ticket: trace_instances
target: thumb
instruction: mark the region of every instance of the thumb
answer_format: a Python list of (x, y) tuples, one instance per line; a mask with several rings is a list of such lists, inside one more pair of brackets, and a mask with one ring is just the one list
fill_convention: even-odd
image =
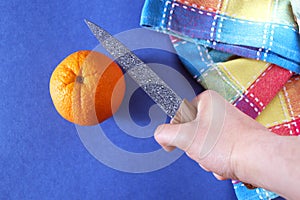
[(185, 151), (187, 151), (192, 144), (194, 140), (196, 137), (196, 131), (193, 127), (192, 123), (190, 121), (189, 123), (177, 124), (165, 124), (158, 126), (154, 134), (155, 140), (167, 151), (171, 151), (177, 147)]

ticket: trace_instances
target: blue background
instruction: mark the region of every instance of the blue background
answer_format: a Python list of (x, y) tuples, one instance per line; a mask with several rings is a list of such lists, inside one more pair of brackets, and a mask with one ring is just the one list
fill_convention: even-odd
[[(74, 125), (60, 117), (53, 106), (49, 92), (49, 80), (52, 72), (58, 63), (65, 57), (71, 53), (82, 49), (93, 49), (98, 43), (83, 22), (85, 18), (101, 25), (113, 34), (139, 27), (140, 14), (143, 4), (143, 0), (112, 0), (108, 1), (82, 0), (55, 0), (51, 1), (31, 0), (26, 1), (16, 0), (0, 1), (1, 16), (0, 21), (1, 38), (0, 47), (1, 70), (0, 76), (0, 199), (155, 199), (236, 199), (231, 183), (227, 181), (222, 182), (215, 180), (211, 174), (204, 171), (194, 162), (184, 155), (171, 165), (158, 171), (141, 174), (134, 174), (117, 171), (104, 165), (94, 158), (86, 149), (80, 140)], [(110, 138), (124, 149), (134, 146), (145, 146), (145, 149), (128, 149), (140, 152), (159, 148), (153, 138), (141, 139), (126, 137), (115, 126), (114, 122), (111, 118), (102, 124), (111, 130)], [(150, 105), (151, 101), (141, 91), (137, 91), (134, 104), (131, 113), (134, 119), (142, 124), (145, 117), (141, 112), (143, 105)], [(164, 58), (157, 57), (157, 61), (174, 67), (191, 80), (197, 94), (201, 89), (186, 72), (176, 56), (167, 54), (161, 54)], [(155, 53), (146, 51), (143, 55), (144, 60), (155, 61)], [(143, 101), (138, 101), (138, 96)]]

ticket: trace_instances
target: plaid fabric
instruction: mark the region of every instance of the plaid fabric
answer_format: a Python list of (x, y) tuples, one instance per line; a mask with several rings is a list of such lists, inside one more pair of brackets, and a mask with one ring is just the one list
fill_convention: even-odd
[[(220, 52), (209, 50), (202, 46), (197, 44), (185, 41), (172, 37), (172, 41), (176, 50), (182, 61), (190, 72), (194, 75), (198, 82), (206, 88), (214, 90), (221, 94), (226, 99), (247, 114), (253, 118), (257, 117), (289, 79), (292, 75), (291, 71), (284, 69), (273, 64), (246, 58), (236, 58), (231, 60), (232, 56), (228, 55), (228, 54), (220, 56)], [(220, 62), (224, 59), (227, 61)]]
[[(227, 54), (221, 55), (223, 53), (208, 49), (199, 45), (172, 37), (172, 41), (176, 50), (182, 61), (190, 72), (197, 80), (201, 84), (206, 88), (214, 90), (220, 94), (239, 109), (267, 127), (274, 132), (283, 135), (298, 135), (300, 124), (297, 124), (299, 118), (293, 109), (300, 108), (299, 101), (290, 99), (292, 96), (296, 98), (295, 92), (300, 90), (300, 83), (299, 87), (295, 84), (296, 76), (292, 77), (293, 73), (290, 71), (273, 64), (246, 58), (235, 58)], [(277, 197), (277, 195), (261, 188), (253, 190), (249, 190), (241, 183), (237, 181), (233, 181), (235, 191), (238, 199), (268, 199)], [(222, 62), (221, 59), (227, 60)]]
[[(255, 0), (251, 1), (243, 0), (176, 0), (146, 0), (141, 19), (141, 25), (171, 35), (172, 42), (180, 58), (186, 67), (198, 82), (206, 88), (216, 91), (238, 108), (267, 127), (275, 133), (282, 135), (299, 135), (300, 121), (300, 98), (297, 94), (300, 90), (300, 77), (296, 74), (300, 72), (300, 39), (296, 22), (299, 18), (296, 7), (300, 5), (298, 0), (292, 1), (294, 10), (291, 9), (291, 4), (289, 0)], [(272, 199), (278, 195), (260, 188), (249, 190), (241, 183), (237, 181), (233, 181), (235, 191), (238, 199)]]
[(256, 118), (257, 121), (269, 128), (269, 130), (277, 134), (282, 135), (299, 135), (300, 123), (300, 77), (299, 75), (295, 75), (289, 79), (282, 89), (280, 91), (261, 114), (261, 115)]
[(299, 44), (300, 40), (298, 32), (298, 27), (291, 10), (289, 0), (254, 0), (250, 1), (244, 0), (191, 0), (187, 1), (181, 0), (174, 1), (168, 0), (146, 0), (145, 7), (141, 20), (143, 26), (151, 27), (186, 40), (208, 47), (225, 52), (253, 59), (265, 61), (276, 64), (289, 70), (300, 73), (300, 48)]

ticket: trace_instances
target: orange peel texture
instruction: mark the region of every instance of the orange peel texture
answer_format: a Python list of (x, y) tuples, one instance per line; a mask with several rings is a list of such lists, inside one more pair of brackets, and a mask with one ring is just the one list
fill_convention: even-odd
[(82, 50), (74, 53), (65, 58), (54, 70), (50, 79), (50, 94), (54, 105), (59, 114), (68, 121), (85, 126), (98, 124), (112, 116), (118, 109), (123, 99), (125, 91), (125, 81), (122, 71), (116, 63), (106, 56), (98, 52), (86, 50)]

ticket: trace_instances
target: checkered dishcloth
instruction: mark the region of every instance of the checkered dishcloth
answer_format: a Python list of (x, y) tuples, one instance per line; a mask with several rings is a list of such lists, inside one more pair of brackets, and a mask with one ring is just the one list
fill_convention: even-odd
[[(169, 34), (175, 49), (183, 63), (198, 82), (206, 88), (214, 90), (221, 94), (224, 98), (248, 115), (267, 127), (274, 133), (282, 135), (299, 135), (300, 121), (300, 79), (299, 75), (300, 71), (300, 37), (297, 23), (299, 19), (300, 1), (296, 0), (291, 1), (287, 0), (238, 0), (146, 0), (141, 17), (141, 25), (148, 28)], [(278, 196), (274, 193), (258, 188), (254, 190), (248, 190), (241, 182), (233, 181), (235, 191), (238, 199), (271, 199)]]

